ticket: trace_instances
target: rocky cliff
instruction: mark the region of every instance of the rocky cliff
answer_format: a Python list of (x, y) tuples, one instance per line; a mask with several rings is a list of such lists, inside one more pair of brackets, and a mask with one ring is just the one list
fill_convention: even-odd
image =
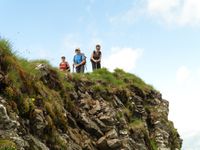
[(162, 95), (156, 90), (152, 86), (148, 85), (135, 75), (124, 72), (123, 70), (117, 69), (112, 73), (104, 69), (99, 70), (92, 73), (67, 75), (50, 66), (47, 62), (42, 60), (28, 61), (22, 58), (18, 57), (12, 53), (11, 48), (8, 42), (4, 40), (0, 40), (0, 149), (39, 150), (179, 150), (181, 147), (181, 140), (177, 131), (174, 127), (172, 122), (168, 120), (169, 105), (168, 101), (162, 99)]

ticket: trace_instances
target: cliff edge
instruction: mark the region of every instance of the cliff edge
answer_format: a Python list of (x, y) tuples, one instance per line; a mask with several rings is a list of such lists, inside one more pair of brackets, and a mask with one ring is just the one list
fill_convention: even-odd
[(172, 122), (168, 120), (169, 102), (163, 99), (161, 93), (156, 90), (151, 86), (147, 84), (138, 77), (132, 74), (124, 72), (123, 70), (117, 69), (112, 73), (104, 68), (91, 73), (66, 75), (50, 65), (47, 61), (41, 60), (29, 61), (19, 57), (12, 52), (10, 44), (5, 40), (0, 39), (0, 150), (10, 149), (29, 150), (177, 150), (181, 149), (182, 142), (179, 135)]

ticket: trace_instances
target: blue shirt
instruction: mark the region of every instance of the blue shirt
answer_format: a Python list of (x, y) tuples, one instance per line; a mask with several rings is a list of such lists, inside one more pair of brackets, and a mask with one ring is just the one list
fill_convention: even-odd
[(85, 58), (83, 57), (86, 57), (82, 54), (77, 54), (74, 56), (74, 60), (73, 60), (75, 64), (80, 64)]

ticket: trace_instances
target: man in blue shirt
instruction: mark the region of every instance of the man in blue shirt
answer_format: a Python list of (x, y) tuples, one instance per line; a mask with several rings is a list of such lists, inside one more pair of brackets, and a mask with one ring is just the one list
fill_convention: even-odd
[(77, 73), (84, 73), (85, 66), (86, 62), (86, 58), (84, 54), (82, 53), (81, 52), (79, 48), (75, 49), (76, 56), (75, 54), (73, 61), (74, 63), (73, 64), (73, 68), (75, 68)]

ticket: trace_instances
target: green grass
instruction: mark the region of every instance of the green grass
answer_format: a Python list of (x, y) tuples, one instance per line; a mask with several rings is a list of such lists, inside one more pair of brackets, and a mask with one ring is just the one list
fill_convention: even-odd
[(7, 140), (3, 139), (5, 140), (0, 140), (0, 150), (16, 150), (16, 146), (15, 143), (9, 140)]
[(95, 70), (93, 73), (89, 74), (88, 79), (89, 79), (94, 82), (98, 82), (99, 81), (106, 84), (108, 83), (114, 86), (123, 86), (124, 84), (125, 83), (121, 80), (116, 78), (113, 74), (114, 73), (109, 72), (106, 68), (101, 68), (103, 69)]
[(8, 146), (9, 147), (3, 147), (1, 148), (0, 146), (0, 150), (18, 150), (16, 148)]
[(150, 143), (152, 150), (158, 150), (157, 145), (155, 141), (155, 140), (150, 139)]
[(140, 130), (144, 130), (145, 126), (144, 125), (144, 121), (143, 121), (140, 119), (134, 118), (129, 125), (130, 128)]
[(37, 65), (41, 64), (45, 64), (50, 67), (52, 68), (49, 61), (40, 59), (36, 60), (31, 60), (29, 61), (23, 58), (19, 57), (18, 56), (18, 60), (19, 64), (23, 70), (31, 75), (35, 76), (36, 78), (38, 74), (39, 77), (39, 72), (40, 74), (39, 70), (35, 69)]
[(13, 86), (17, 87), (15, 88), (20, 88), (22, 84), (19, 74), (14, 68), (13, 70), (9, 71), (8, 74), (8, 80), (9, 78), (12, 82)]
[(154, 90), (153, 86), (147, 84), (140, 78), (133, 74), (129, 73), (126, 72), (120, 69), (116, 69), (113, 73), (108, 71), (106, 68), (102, 68), (102, 69), (95, 70), (95, 71), (91, 73), (81, 74), (74, 74), (73, 76), (75, 81), (89, 81), (95, 83), (95, 84), (91, 87), (97, 91), (99, 91), (107, 89), (115, 88), (119, 89), (123, 89), (127, 87), (134, 86), (140, 89), (144, 92), (151, 90)]
[(121, 80), (127, 84), (129, 85), (133, 85), (139, 88), (144, 91), (149, 90), (155, 89), (154, 88), (154, 87), (145, 83), (142, 79), (137, 76), (133, 74), (129, 73), (126, 72), (121, 69), (115, 69), (114, 73), (113, 74), (116, 78)]
[[(56, 68), (53, 68), (57, 71), (59, 78), (59, 80), (62, 81), (61, 83), (65, 89), (66, 90), (68, 91), (72, 91), (74, 89), (74, 85), (68, 78), (68, 76), (71, 76), (72, 78), (75, 77), (70, 74), (65, 74), (67, 73), (63, 72)], [(64, 81), (66, 82), (63, 82)]]
[(8, 56), (14, 55), (12, 49), (12, 47), (9, 41), (4, 39), (0, 39), (0, 56), (10, 55)]

